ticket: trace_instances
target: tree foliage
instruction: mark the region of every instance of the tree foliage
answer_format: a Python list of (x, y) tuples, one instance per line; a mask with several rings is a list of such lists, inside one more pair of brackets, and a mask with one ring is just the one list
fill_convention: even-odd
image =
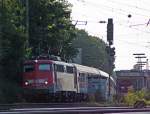
[(25, 28), (22, 23), (23, 23), (23, 18), (24, 10), (19, 2), (15, 0), (3, 0), (3, 3), (1, 7), (2, 14), (0, 18), (1, 18), (1, 38), (0, 36), (1, 42), (1, 54), (0, 58), (1, 68), (2, 69), (1, 72), (3, 73), (1, 73), (6, 79), (6, 77), (12, 79), (15, 81), (18, 79), (17, 74), (18, 74), (20, 69), (18, 69), (23, 58), (24, 52), (24, 43), (26, 38), (25, 35), (24, 30)]
[(106, 43), (100, 39), (100, 38), (88, 35), (88, 33), (83, 30), (77, 30), (77, 38), (73, 41), (74, 47), (79, 48), (83, 49), (82, 50), (82, 64), (85, 65), (94, 67), (98, 68), (107, 72), (109, 71), (108, 59), (109, 57), (106, 51)]
[(50, 53), (48, 54), (58, 55), (65, 59), (69, 59), (70, 57), (74, 56), (75, 53), (70, 53), (70, 52), (75, 50), (70, 44), (73, 39), (75, 38), (75, 34), (74, 32), (75, 28), (74, 27), (71, 23), (70, 16), (71, 11), (70, 7), (71, 5), (64, 0), (29, 0), (29, 45), (32, 50), (32, 55), (33, 55), (37, 56), (41, 54), (45, 54)]
[(24, 9), (18, 0), (1, 0), (0, 13), (1, 13), (0, 18), (0, 25), (1, 29), (0, 34), (0, 84), (0, 102), (10, 102), (13, 100), (15, 100), (17, 92), (18, 89), (16, 88), (19, 83), (20, 80), (19, 75), (21, 71), (21, 65), (24, 55), (24, 43), (26, 39), (25, 34), (25, 27), (23, 24), (23, 16), (25, 11)]

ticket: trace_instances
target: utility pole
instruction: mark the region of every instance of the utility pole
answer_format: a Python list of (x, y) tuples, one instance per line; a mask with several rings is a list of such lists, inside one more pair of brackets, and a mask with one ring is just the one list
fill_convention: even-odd
[(106, 48), (107, 54), (108, 52), (109, 60), (108, 59), (109, 63), (108, 61), (109, 67), (109, 81), (108, 79), (109, 83), (108, 81), (109, 85), (108, 96), (110, 101), (111, 91), (111, 78), (113, 65), (115, 52), (115, 48), (110, 46), (114, 45), (113, 44), (113, 19), (111, 18), (108, 19), (107, 28), (107, 38), (108, 46)]

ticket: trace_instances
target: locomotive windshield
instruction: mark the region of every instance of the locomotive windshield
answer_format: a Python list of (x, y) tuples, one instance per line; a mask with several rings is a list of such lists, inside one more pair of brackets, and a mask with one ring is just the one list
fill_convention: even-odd
[(51, 69), (51, 64), (39, 64), (39, 70), (42, 71), (50, 71)]
[(24, 72), (30, 72), (34, 71), (34, 65), (32, 64), (25, 64), (24, 67)]

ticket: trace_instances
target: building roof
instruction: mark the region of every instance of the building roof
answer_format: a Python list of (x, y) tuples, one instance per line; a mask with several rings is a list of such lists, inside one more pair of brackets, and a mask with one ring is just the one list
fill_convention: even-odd
[(116, 75), (117, 77), (120, 76), (150, 76), (150, 70), (119, 70), (121, 71), (116, 71)]

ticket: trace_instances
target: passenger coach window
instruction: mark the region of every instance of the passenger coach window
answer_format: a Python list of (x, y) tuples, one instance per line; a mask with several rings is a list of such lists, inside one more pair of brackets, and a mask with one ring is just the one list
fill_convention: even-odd
[(51, 69), (51, 65), (49, 64), (40, 64), (39, 66), (39, 70), (42, 71), (50, 71)]
[(34, 71), (34, 65), (32, 64), (27, 64), (29, 65), (24, 65), (24, 72), (30, 72)]
[(66, 67), (67, 73), (73, 73), (73, 67), (67, 66)]
[(56, 70), (59, 72), (64, 72), (64, 66), (62, 65), (56, 65)]

